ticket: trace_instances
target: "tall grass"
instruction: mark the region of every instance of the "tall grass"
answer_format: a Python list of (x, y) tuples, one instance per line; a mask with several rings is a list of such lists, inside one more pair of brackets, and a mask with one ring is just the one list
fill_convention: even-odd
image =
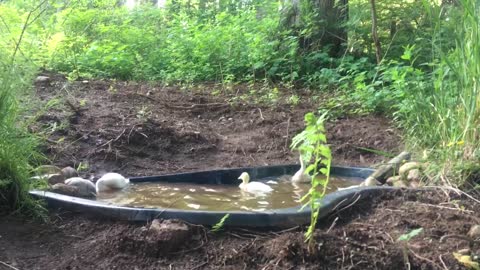
[[(18, 95), (22, 94), (22, 91), (29, 88), (31, 84), (32, 71), (20, 66), (13, 64), (10, 62), (6, 63), (2, 60), (0, 63), (0, 213), (18, 211), (28, 214), (36, 214), (40, 213), (41, 205), (35, 201), (27, 194), (30, 186), (29, 179), (29, 175), (31, 171), (31, 163), (40, 156), (36, 150), (37, 141), (34, 136), (28, 133), (26, 128), (21, 122), (19, 115), (20, 109), (18, 99)], [(11, 57), (2, 57), (2, 59), (11, 59)]]
[[(462, 184), (466, 178), (458, 177), (458, 169), (465, 168), (466, 164), (478, 164), (480, 157), (480, 61), (480, 38), (479, 3), (474, 0), (459, 0), (459, 5), (448, 8), (432, 7), (426, 0), (424, 5), (430, 18), (435, 26), (435, 32), (432, 41), (432, 53), (436, 62), (432, 64), (432, 72), (425, 75), (425, 81), (418, 84), (411, 98), (412, 108), (400, 121), (407, 132), (414, 147), (424, 148), (425, 157), (435, 161), (435, 180), (442, 180), (451, 184)], [(455, 173), (455, 180), (451, 183), (446, 176), (450, 173)], [(447, 33), (446, 29), (454, 30)]]
[(41, 214), (42, 205), (31, 198), (28, 193), (30, 186), (29, 176), (32, 169), (32, 165), (40, 156), (36, 149), (37, 139), (28, 132), (26, 124), (22, 116), (22, 110), (27, 108), (20, 103), (20, 98), (28, 98), (28, 91), (31, 87), (37, 68), (29, 57), (27, 50), (23, 50), (24, 39), (28, 34), (28, 26), (34, 22), (33, 18), (38, 18), (37, 14), (42, 14), (38, 8), (30, 13), (30, 16), (24, 16), (28, 19), (8, 15), (8, 8), (0, 3), (0, 16), (4, 27), (0, 27), (0, 213), (20, 212), (24, 214)]

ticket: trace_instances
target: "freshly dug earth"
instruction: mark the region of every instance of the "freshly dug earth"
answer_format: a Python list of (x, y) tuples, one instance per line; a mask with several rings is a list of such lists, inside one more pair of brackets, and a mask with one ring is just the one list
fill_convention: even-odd
[[(470, 254), (480, 254), (480, 243), (466, 236), (471, 226), (480, 223), (480, 215), (475, 211), (480, 205), (456, 193), (439, 190), (423, 191), (400, 190), (388, 193), (380, 197), (360, 201), (348, 208), (335, 214), (321, 224), (315, 235), (314, 253), (308, 253), (303, 237), (304, 227), (281, 231), (259, 231), (229, 228), (217, 233), (212, 233), (207, 228), (170, 220), (165, 226), (182, 233), (172, 234), (168, 231), (153, 235), (148, 224), (138, 224), (118, 222), (71, 214), (52, 214), (52, 224), (44, 225), (8, 217), (0, 219), (0, 261), (19, 269), (390, 269), (467, 269), (457, 263), (452, 253), (466, 248)], [(406, 243), (396, 242), (397, 237), (421, 227), (424, 231)], [(9, 269), (1, 264), (0, 269)]]
[[(59, 75), (51, 75), (51, 80), (36, 84), (36, 102), (48, 107), (40, 111), (38, 119), (31, 127), (33, 131), (45, 134), (49, 143), (44, 150), (55, 165), (77, 167), (81, 163), (88, 166), (84, 173), (97, 176), (109, 171), (114, 171), (130, 176), (156, 175), (175, 172), (182, 172), (218, 168), (271, 165), (275, 164), (298, 163), (297, 153), (292, 153), (289, 148), (292, 137), (304, 128), (304, 114), (318, 109), (319, 105), (308, 98), (313, 93), (299, 92), (302, 101), (296, 106), (289, 105), (288, 99), (293, 93), (285, 88), (273, 104), (261, 98), (263, 94), (249, 95), (248, 87), (241, 85), (220, 92), (221, 86), (207, 85), (189, 88), (171, 87), (130, 82), (108, 81), (69, 82)], [(329, 123), (327, 128), (328, 138), (333, 150), (336, 164), (365, 166), (380, 162), (386, 159), (360, 148), (366, 148), (395, 153), (401, 149), (397, 132), (384, 117), (368, 116), (342, 119)], [(220, 94), (212, 95), (216, 91)]]

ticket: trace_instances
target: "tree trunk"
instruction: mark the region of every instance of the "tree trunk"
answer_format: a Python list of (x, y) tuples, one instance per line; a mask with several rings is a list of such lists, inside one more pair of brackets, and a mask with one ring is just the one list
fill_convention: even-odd
[[(293, 29), (295, 33), (299, 36), (300, 46), (304, 51), (314, 51), (326, 47), (330, 47), (330, 55), (337, 56), (343, 52), (343, 48), (342, 44), (346, 43), (347, 39), (347, 33), (343, 24), (348, 18), (348, 0), (284, 0), (283, 5), (281, 26), (287, 29)], [(310, 34), (302, 34), (306, 32)]]
[(372, 27), (371, 32), (372, 30), (372, 37), (375, 47), (376, 59), (378, 65), (380, 63), (382, 59), (381, 46), (378, 36), (377, 31), (377, 18), (375, 0), (370, 0), (371, 6)]

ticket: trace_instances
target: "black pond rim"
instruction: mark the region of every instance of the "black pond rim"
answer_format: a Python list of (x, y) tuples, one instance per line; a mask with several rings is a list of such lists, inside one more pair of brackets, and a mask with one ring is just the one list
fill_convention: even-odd
[[(136, 221), (149, 221), (157, 218), (170, 219), (180, 219), (193, 224), (210, 225), (217, 224), (224, 215), (229, 214), (229, 218), (224, 222), (225, 226), (260, 227), (290, 227), (308, 224), (310, 220), (310, 208), (305, 206), (302, 210), (301, 206), (289, 208), (274, 209), (260, 212), (248, 211), (220, 211), (186, 210), (166, 208), (145, 208), (118, 206), (98, 201), (69, 196), (41, 190), (33, 190), (29, 192), (34, 198), (44, 199), (47, 203), (48, 207), (87, 213), (121, 220)], [(162, 181), (167, 182), (192, 182), (200, 184), (238, 184), (238, 177), (240, 173), (245, 171), (249, 173), (253, 179), (294, 173), (300, 167), (297, 165), (277, 165), (271, 166), (213, 170), (156, 176), (130, 178), (131, 183)], [(371, 196), (375, 196), (396, 188), (379, 186), (381, 187), (358, 187), (337, 191), (326, 195), (321, 201), (320, 218), (326, 217), (331, 213), (339, 210), (348, 205)], [(367, 168), (332, 166), (332, 175), (348, 177), (355, 177), (361, 180), (369, 176), (375, 170)]]

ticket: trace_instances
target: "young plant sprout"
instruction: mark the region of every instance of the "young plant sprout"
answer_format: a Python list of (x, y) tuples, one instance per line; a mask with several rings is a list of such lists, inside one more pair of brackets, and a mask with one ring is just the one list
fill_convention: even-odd
[(300, 161), (313, 159), (313, 163), (306, 167), (304, 174), (310, 174), (311, 183), (312, 185), (307, 194), (301, 199), (308, 202), (303, 206), (310, 206), (311, 210), (311, 220), (309, 228), (305, 234), (309, 249), (312, 253), (315, 242), (313, 236), (320, 210), (320, 201), (325, 195), (329, 181), (331, 162), (332, 158), (330, 149), (327, 144), (324, 125), (326, 113), (317, 118), (312, 112), (305, 115), (305, 121), (306, 125), (305, 130), (295, 136), (292, 140), (291, 148), (299, 150), (301, 154)]

